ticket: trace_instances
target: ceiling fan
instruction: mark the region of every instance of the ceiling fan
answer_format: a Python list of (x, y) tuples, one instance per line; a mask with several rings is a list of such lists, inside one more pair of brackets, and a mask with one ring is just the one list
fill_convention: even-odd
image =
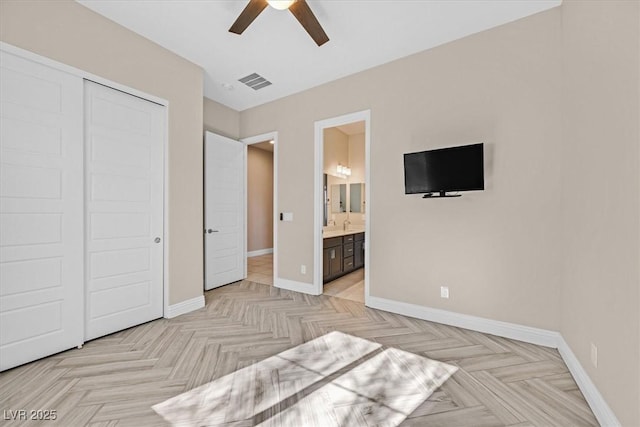
[(228, 31), (236, 34), (242, 34), (244, 31), (268, 5), (280, 10), (288, 9), (295, 17), (319, 47), (330, 40), (308, 5), (305, 0), (250, 0), (249, 3), (241, 13)]

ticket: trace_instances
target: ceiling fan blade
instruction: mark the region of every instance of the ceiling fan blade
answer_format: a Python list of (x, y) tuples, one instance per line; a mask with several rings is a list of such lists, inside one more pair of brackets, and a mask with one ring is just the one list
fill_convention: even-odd
[(242, 34), (244, 31), (256, 18), (266, 7), (268, 4), (266, 0), (250, 0), (250, 1), (238, 17), (229, 30), (229, 32), (237, 34)]
[(316, 43), (319, 47), (330, 40), (305, 0), (297, 0), (288, 8)]

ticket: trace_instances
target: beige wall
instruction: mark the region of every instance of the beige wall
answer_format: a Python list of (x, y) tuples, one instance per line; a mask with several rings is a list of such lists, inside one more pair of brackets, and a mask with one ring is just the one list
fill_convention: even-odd
[(248, 188), (247, 225), (247, 252), (273, 248), (273, 152), (256, 148), (250, 145), (247, 151), (247, 184)]
[(240, 113), (208, 98), (204, 97), (203, 100), (203, 114), (204, 130), (208, 131), (234, 139), (238, 139), (240, 135)]
[[(310, 283), (313, 277), (298, 274), (298, 264), (313, 265), (313, 122), (364, 109), (371, 109), (371, 288), (371, 295), (514, 323), (560, 331), (623, 425), (639, 425), (640, 349), (640, 252), (639, 45), (640, 10), (637, 2), (565, 2), (558, 8), (462, 39), (241, 113), (241, 135), (252, 135), (276, 128), (280, 136), (280, 172), (279, 204), (295, 213), (296, 222), (285, 224), (279, 232), (280, 277)], [(402, 153), (471, 142), (485, 142), (486, 191), (467, 193), (458, 199), (426, 200), (403, 194)], [(591, 367), (589, 357), (591, 341), (599, 346), (598, 368)], [(442, 301), (438, 296), (439, 285), (449, 285), (452, 298)]]
[(348, 145), (349, 137), (344, 133), (336, 128), (329, 128), (324, 130), (324, 144), (323, 151), (324, 173), (335, 175), (337, 171), (338, 164), (345, 166), (349, 164), (349, 149)]
[[(366, 179), (365, 172), (365, 133), (349, 135), (349, 165), (352, 169), (352, 173), (348, 180), (350, 184), (353, 183), (364, 183)], [(349, 219), (352, 225), (357, 226), (364, 226), (365, 222), (365, 212), (360, 213), (350, 213), (350, 217)], [(349, 193), (349, 200), (351, 200), (351, 187)], [(363, 190), (361, 197), (365, 198), (365, 193)], [(366, 210), (366, 201), (365, 199), (364, 209)], [(349, 205), (351, 205), (351, 201), (349, 201)]]
[[(561, 333), (608, 403), (624, 426), (640, 426), (640, 259), (639, 236), (640, 204), (639, 59), (640, 55), (639, 2), (580, 2), (564, 1), (563, 6), (563, 22), (565, 83), (563, 140), (564, 218), (563, 224), (565, 272), (561, 296)], [(598, 346), (598, 368), (592, 366), (590, 359), (590, 343)]]
[(365, 133), (349, 135), (348, 139), (349, 149), (349, 166), (352, 171), (349, 181), (353, 183), (361, 182), (365, 182)]
[(140, 36), (108, 20), (73, 1), (19, 1), (1, 0), (0, 5), (0, 40), (128, 86), (168, 100), (169, 104), (169, 189), (169, 228), (168, 233), (169, 249), (169, 302), (173, 304), (202, 295), (203, 283), (202, 232), (202, 70), (197, 66)]
[[(562, 253), (559, 243), (561, 228), (561, 195), (557, 188), (561, 178), (562, 162), (559, 155), (561, 132), (561, 10), (556, 9), (436, 48), (265, 105), (241, 112), (241, 135), (255, 135), (275, 129), (279, 131), (279, 205), (283, 211), (293, 211), (295, 220), (279, 226), (279, 277), (311, 284), (313, 274), (301, 275), (299, 265), (313, 266), (313, 134), (315, 121), (371, 108), (371, 230), (371, 293), (375, 296), (547, 329), (558, 330)], [(457, 199), (422, 200), (419, 196), (404, 196), (402, 153), (471, 142), (487, 143), (487, 187), (485, 192), (468, 193)], [(440, 285), (450, 286), (451, 299), (439, 299)]]

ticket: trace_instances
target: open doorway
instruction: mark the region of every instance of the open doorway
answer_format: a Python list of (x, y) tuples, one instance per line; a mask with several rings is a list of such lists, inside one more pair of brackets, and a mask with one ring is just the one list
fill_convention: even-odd
[(368, 292), (368, 279), (369, 215), (370, 207), (368, 195), (370, 194), (369, 177), (369, 112), (366, 111), (316, 123), (316, 175), (317, 190), (315, 221), (320, 233), (316, 236), (315, 249), (316, 258), (314, 283), (319, 293), (365, 303)]
[(364, 120), (323, 129), (323, 286), (323, 294), (364, 303), (364, 254), (366, 201), (364, 197), (365, 179), (365, 125)]
[(275, 207), (275, 157), (277, 134), (268, 134), (242, 140), (247, 144), (246, 161), (246, 226), (247, 246), (246, 280), (267, 285), (273, 285), (274, 281), (275, 225), (274, 217)]

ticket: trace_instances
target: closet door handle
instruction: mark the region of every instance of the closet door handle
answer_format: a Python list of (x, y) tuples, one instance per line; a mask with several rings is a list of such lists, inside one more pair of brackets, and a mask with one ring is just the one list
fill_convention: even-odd
[(159, 243), (161, 242), (161, 238), (159, 237), (157, 237), (154, 239), (155, 243)]
[(219, 230), (207, 229), (207, 232), (208, 234), (215, 233), (219, 232)]

